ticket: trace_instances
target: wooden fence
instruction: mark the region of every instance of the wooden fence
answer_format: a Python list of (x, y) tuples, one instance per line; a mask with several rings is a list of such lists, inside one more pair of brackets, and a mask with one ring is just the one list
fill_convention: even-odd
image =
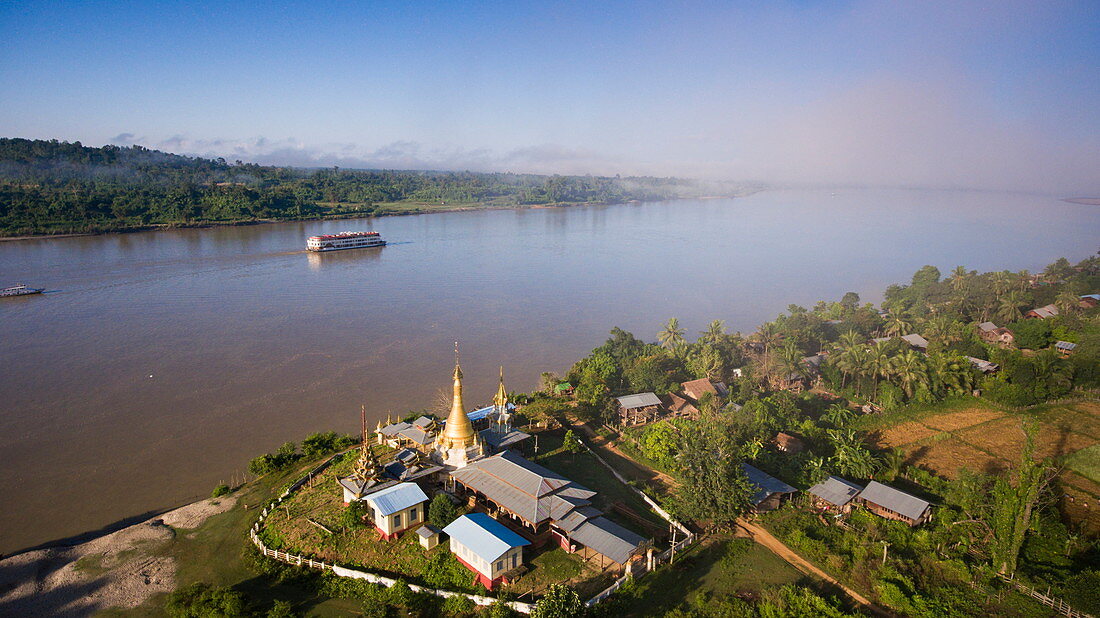
[(1011, 584), (1019, 591), (1024, 594), (1053, 609), (1059, 613), (1070, 618), (1093, 618), (1091, 615), (1077, 610), (1060, 598), (1049, 596), (1049, 588), (1046, 595), (1045, 594), (1018, 581), (1013, 577), (1008, 577), (1001, 575), (1002, 579)]

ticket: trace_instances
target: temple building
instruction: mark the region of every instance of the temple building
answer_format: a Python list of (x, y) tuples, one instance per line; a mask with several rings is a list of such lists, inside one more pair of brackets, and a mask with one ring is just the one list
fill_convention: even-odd
[(466, 411), (463, 399), (462, 380), (463, 376), (457, 356), (457, 344), (456, 347), (456, 361), (453, 376), (453, 393), (452, 406), (443, 431), (437, 436), (431, 456), (435, 462), (451, 470), (463, 468), (469, 463), (486, 455), (485, 444), (475, 431)]

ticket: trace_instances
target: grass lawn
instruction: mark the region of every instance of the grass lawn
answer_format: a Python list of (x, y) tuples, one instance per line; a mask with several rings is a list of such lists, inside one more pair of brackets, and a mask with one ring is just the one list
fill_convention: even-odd
[(668, 523), (655, 513), (644, 500), (617, 479), (588, 452), (570, 453), (561, 448), (565, 430), (542, 431), (538, 435), (540, 452), (533, 461), (560, 474), (597, 493), (593, 501), (610, 519), (648, 538), (668, 530)]
[[(265, 608), (277, 599), (291, 602), (297, 611), (309, 616), (343, 616), (359, 612), (361, 604), (357, 601), (319, 597), (299, 587), (279, 584), (258, 575), (247, 567), (244, 558), (244, 550), (251, 546), (246, 532), (259, 515), (259, 509), (317, 461), (292, 470), (268, 475), (247, 484), (237, 491), (237, 503), (226, 512), (210, 517), (199, 528), (192, 530), (176, 530), (176, 536), (156, 553), (175, 558), (177, 565), (177, 588), (201, 581), (216, 586), (233, 586)], [(141, 606), (129, 610), (113, 609), (97, 614), (108, 616), (163, 616), (166, 595), (157, 595)]]
[(692, 548), (672, 565), (663, 567), (639, 580), (630, 588), (622, 592), (620, 603), (617, 607), (625, 616), (648, 616), (659, 615), (681, 606), (690, 604), (692, 599), (699, 595), (711, 595), (718, 597), (741, 594), (753, 595), (765, 589), (796, 583), (812, 584), (804, 575), (763, 547), (747, 539), (740, 539), (727, 536), (716, 536), (707, 539)]
[(1066, 466), (1081, 475), (1095, 482), (1100, 482), (1100, 444), (1085, 448), (1070, 455), (1066, 458)]

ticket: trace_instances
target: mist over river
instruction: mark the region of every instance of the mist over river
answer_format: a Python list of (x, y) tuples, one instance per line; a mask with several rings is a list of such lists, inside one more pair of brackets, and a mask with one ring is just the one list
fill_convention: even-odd
[[(530, 390), (543, 370), (560, 372), (620, 326), (649, 341), (675, 315), (693, 336), (714, 318), (746, 333), (794, 303), (806, 306), (853, 291), (876, 303), (887, 284), (906, 281), (922, 264), (983, 270), (1038, 270), (1060, 256), (1077, 262), (1100, 249), (1100, 208), (1044, 196), (974, 192), (839, 190), (835, 191), (770, 191), (742, 198), (572, 208), (461, 212), (372, 219), (211, 228), (0, 243), (0, 285), (47, 287), (48, 294), (0, 300), (0, 496), (0, 552), (7, 553), (103, 526), (129, 516), (207, 496), (215, 485), (243, 472), (251, 458), (319, 430), (357, 431), (360, 404), (372, 420), (431, 405), (439, 390), (450, 388), (453, 341), (460, 340), (468, 404), (489, 402), (501, 364), (510, 390)], [(310, 255), (304, 251), (306, 236), (347, 230), (378, 230), (391, 244), (385, 248)]]

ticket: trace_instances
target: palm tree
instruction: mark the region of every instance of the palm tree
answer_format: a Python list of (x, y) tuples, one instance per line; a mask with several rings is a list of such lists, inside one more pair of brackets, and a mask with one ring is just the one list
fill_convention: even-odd
[(1012, 273), (1008, 271), (1002, 271), (992, 274), (992, 285), (995, 296), (1002, 296), (1008, 292), (1012, 287), (1016, 276)]
[(848, 349), (862, 345), (865, 342), (864, 337), (855, 331), (851, 329), (840, 335), (839, 340), (840, 345), (845, 348)]
[(1064, 290), (1056, 296), (1054, 303), (1062, 313), (1069, 314), (1076, 313), (1080, 307), (1080, 297), (1069, 290)]
[(676, 350), (680, 348), (685, 342), (684, 337), (685, 330), (680, 326), (677, 318), (673, 317), (668, 320), (664, 328), (657, 336), (661, 345), (667, 349)]
[(807, 373), (802, 354), (793, 340), (787, 340), (780, 351), (780, 366), (782, 370), (784, 380), (788, 380), (790, 376), (795, 375), (805, 377)]
[(912, 324), (900, 313), (892, 313), (887, 319), (885, 331), (888, 336), (899, 337), (910, 332), (912, 328)]
[(771, 347), (781, 339), (781, 335), (775, 323), (771, 322), (766, 322), (760, 326), (756, 334), (758, 341), (763, 344), (765, 354), (769, 353)]
[(1012, 291), (1002, 297), (995, 316), (1004, 323), (1011, 323), (1023, 317), (1020, 309), (1025, 303), (1021, 293), (1016, 291)]
[(968, 285), (970, 278), (970, 274), (964, 266), (960, 265), (953, 269), (950, 276), (953, 290), (958, 294), (962, 294)]
[(725, 321), (716, 319), (711, 322), (706, 329), (700, 333), (699, 343), (715, 344), (719, 343), (726, 334), (725, 325)]
[(841, 428), (848, 424), (854, 417), (854, 413), (845, 405), (841, 403), (834, 403), (827, 408), (822, 415), (821, 419), (837, 428)]
[(879, 341), (874, 344), (868, 352), (866, 369), (868, 373), (874, 382), (872, 398), (877, 398), (878, 386), (880, 377), (885, 379), (889, 373), (890, 367), (890, 358), (887, 351), (887, 342), (883, 341)]
[(891, 360), (889, 370), (899, 381), (908, 399), (912, 398), (916, 385), (927, 385), (928, 381), (924, 358), (914, 350), (906, 350)]

